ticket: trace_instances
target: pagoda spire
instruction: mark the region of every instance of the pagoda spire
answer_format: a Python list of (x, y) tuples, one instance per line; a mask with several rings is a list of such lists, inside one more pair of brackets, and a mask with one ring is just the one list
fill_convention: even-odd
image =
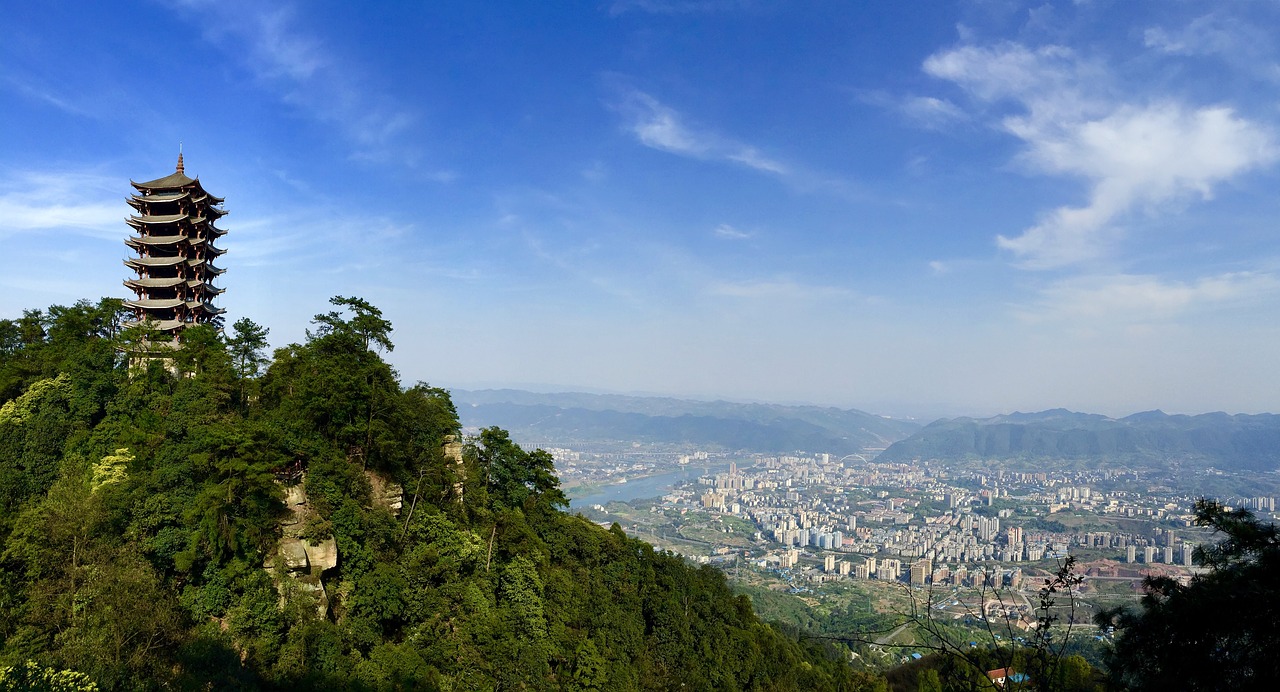
[(176, 167), (176, 172), (179, 173), (185, 174), (184, 168), (183, 155), (180, 148), (180, 151)]

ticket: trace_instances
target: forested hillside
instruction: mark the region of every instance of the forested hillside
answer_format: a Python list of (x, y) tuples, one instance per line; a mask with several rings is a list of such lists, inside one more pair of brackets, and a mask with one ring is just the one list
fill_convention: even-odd
[(1089, 464), (1123, 463), (1158, 464), (1172, 460), (1191, 461), (1224, 469), (1270, 471), (1280, 467), (1280, 416), (1273, 414), (1256, 415), (1213, 413), (1192, 416), (1150, 411), (1117, 419), (1057, 409), (1035, 413), (1017, 413), (985, 419), (961, 418), (936, 421), (906, 439), (894, 443), (877, 458), (883, 461), (993, 459), (1017, 459), (1033, 461), (1073, 461)]
[(68, 684), (105, 689), (665, 689), (772, 690), (861, 689), (868, 680), (852, 672), (835, 652), (794, 640), (756, 618), (747, 597), (732, 595), (718, 570), (691, 568), (678, 558), (564, 512), (565, 503), (548, 453), (522, 449), (493, 427), (458, 451), (459, 420), (448, 392), (422, 384), (405, 387), (379, 353), (392, 348), (391, 326), (376, 308), (359, 299), (336, 299), (334, 312), (317, 315), (307, 340), (264, 355), (266, 329), (242, 319), (224, 336), (207, 326), (191, 327), (170, 359), (130, 359), (149, 335), (122, 327), (120, 304), (111, 300), (28, 312), (19, 320), (0, 320), (0, 662), (11, 677), (63, 670)]

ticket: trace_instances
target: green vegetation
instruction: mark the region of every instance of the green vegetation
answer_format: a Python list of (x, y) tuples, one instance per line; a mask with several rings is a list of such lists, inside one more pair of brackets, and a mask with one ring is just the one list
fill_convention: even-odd
[[(210, 326), (192, 326), (170, 360), (130, 358), (127, 348), (144, 340), (145, 332), (125, 328), (119, 301), (83, 302), (0, 322), (0, 689), (280, 689), (605, 690), (654, 689), (787, 690), (860, 689), (876, 678), (853, 672), (832, 646), (791, 636), (757, 619), (746, 596), (734, 596), (719, 570), (690, 567), (680, 558), (562, 511), (566, 504), (548, 454), (520, 449), (502, 429), (486, 428), (453, 459), (444, 450), (461, 428), (448, 392), (421, 383), (407, 388), (377, 352), (392, 350), (391, 324), (367, 301), (338, 297), (331, 312), (317, 315), (305, 342), (264, 355), (266, 328), (242, 319), (227, 337)], [(306, 494), (297, 536), (313, 549), (336, 545), (338, 564), (290, 573), (277, 547), (293, 510), (283, 499)], [(404, 489), (398, 510), (385, 496)]]
[[(379, 353), (392, 350), (391, 323), (362, 299), (336, 297), (333, 311), (317, 315), (305, 341), (265, 355), (267, 329), (243, 318), (226, 335), (207, 325), (187, 329), (183, 348), (156, 359), (135, 357), (148, 332), (126, 327), (118, 300), (57, 306), (0, 322), (0, 690), (251, 689), (631, 690), (672, 688), (730, 690), (971, 689), (983, 686), (986, 666), (1026, 671), (1025, 688), (1087, 690), (1100, 684), (1081, 643), (1061, 637), (1063, 604), (1076, 605), (1080, 583), (1068, 567), (1045, 582), (1036, 629), (970, 646), (975, 626), (933, 612), (902, 626), (909, 589), (893, 604), (855, 584), (822, 585), (822, 600), (764, 575), (734, 594), (717, 568), (693, 568), (677, 556), (567, 513), (550, 454), (520, 448), (505, 431), (492, 426), (458, 446), (461, 426), (449, 392), (421, 383), (406, 387)], [(1271, 688), (1280, 678), (1275, 661), (1280, 532), (1249, 514), (1201, 501), (1198, 522), (1226, 537), (1200, 554), (1210, 572), (1188, 583), (1149, 578), (1141, 611), (1104, 611), (1097, 624), (1118, 631), (1109, 661), (1113, 689)], [(684, 533), (645, 505), (622, 516), (676, 542), (750, 545), (752, 524), (695, 512)], [(1078, 528), (1077, 517), (1023, 518), (1032, 529)], [(887, 676), (855, 671), (847, 662), (850, 653)], [(754, 614), (752, 598), (761, 613), (784, 624), (767, 626)]]
[(1218, 544), (1198, 547), (1195, 560), (1211, 570), (1185, 585), (1166, 577), (1146, 579), (1146, 593), (1139, 611), (1116, 609), (1098, 615), (1099, 626), (1116, 628), (1118, 632), (1109, 665), (1114, 683), (1120, 687), (1139, 690), (1168, 690), (1274, 689), (1280, 682), (1280, 660), (1274, 655), (1280, 643), (1280, 553), (1280, 530), (1273, 524), (1260, 522), (1247, 510), (1228, 510), (1216, 502), (1201, 500), (1196, 505), (1197, 523), (1221, 533)]

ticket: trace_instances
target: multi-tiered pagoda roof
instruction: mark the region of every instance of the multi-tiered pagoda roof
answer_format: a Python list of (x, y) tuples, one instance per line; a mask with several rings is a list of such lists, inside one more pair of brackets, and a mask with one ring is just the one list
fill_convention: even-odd
[(138, 212), (125, 220), (136, 234), (124, 241), (137, 255), (124, 261), (125, 265), (138, 273), (137, 278), (127, 280), (123, 283), (137, 294), (136, 299), (126, 301), (125, 306), (133, 310), (137, 321), (149, 320), (161, 331), (175, 334), (187, 326), (205, 323), (220, 324), (223, 310), (214, 306), (212, 300), (224, 290), (213, 286), (213, 280), (225, 271), (212, 263), (226, 251), (215, 247), (215, 241), (227, 232), (214, 226), (214, 221), (228, 213), (219, 206), (225, 201), (206, 192), (199, 181), (185, 175), (182, 155), (180, 154), (175, 172), (165, 177), (142, 183), (130, 182), (138, 192), (126, 200)]

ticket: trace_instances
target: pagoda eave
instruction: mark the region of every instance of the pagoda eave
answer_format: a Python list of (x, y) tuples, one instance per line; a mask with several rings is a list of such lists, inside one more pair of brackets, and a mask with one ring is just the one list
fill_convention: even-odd
[(123, 263), (127, 266), (134, 269), (145, 267), (149, 268), (154, 267), (163, 267), (174, 266), (184, 262), (185, 258), (178, 256), (172, 257), (134, 257), (123, 260)]
[(158, 288), (171, 288), (183, 284), (191, 285), (189, 281), (180, 277), (166, 277), (164, 278), (142, 278), (125, 280), (124, 285), (135, 290), (140, 290)]
[(173, 331), (189, 325), (189, 323), (178, 320), (133, 320), (122, 323), (127, 328), (138, 327), (149, 323), (154, 330), (166, 332)]
[(172, 309), (181, 306), (186, 306), (187, 302), (179, 298), (173, 298), (171, 299), (141, 299), (129, 301), (125, 301), (124, 305), (131, 308), (147, 310), (152, 309)]
[[(188, 214), (182, 213), (177, 214), (131, 216), (126, 219), (126, 223), (136, 228), (143, 225), (164, 224), (176, 223), (189, 218)], [(192, 219), (192, 223), (204, 220), (201, 218)]]
[(187, 235), (170, 235), (168, 236), (137, 236), (126, 238), (125, 243), (131, 247), (138, 248), (143, 246), (170, 245), (176, 244), (189, 239)]
[(194, 179), (187, 176), (182, 172), (179, 171), (164, 177), (149, 181), (141, 182), (129, 181), (135, 189), (142, 190), (184, 188), (194, 185), (198, 186), (198, 178)]

